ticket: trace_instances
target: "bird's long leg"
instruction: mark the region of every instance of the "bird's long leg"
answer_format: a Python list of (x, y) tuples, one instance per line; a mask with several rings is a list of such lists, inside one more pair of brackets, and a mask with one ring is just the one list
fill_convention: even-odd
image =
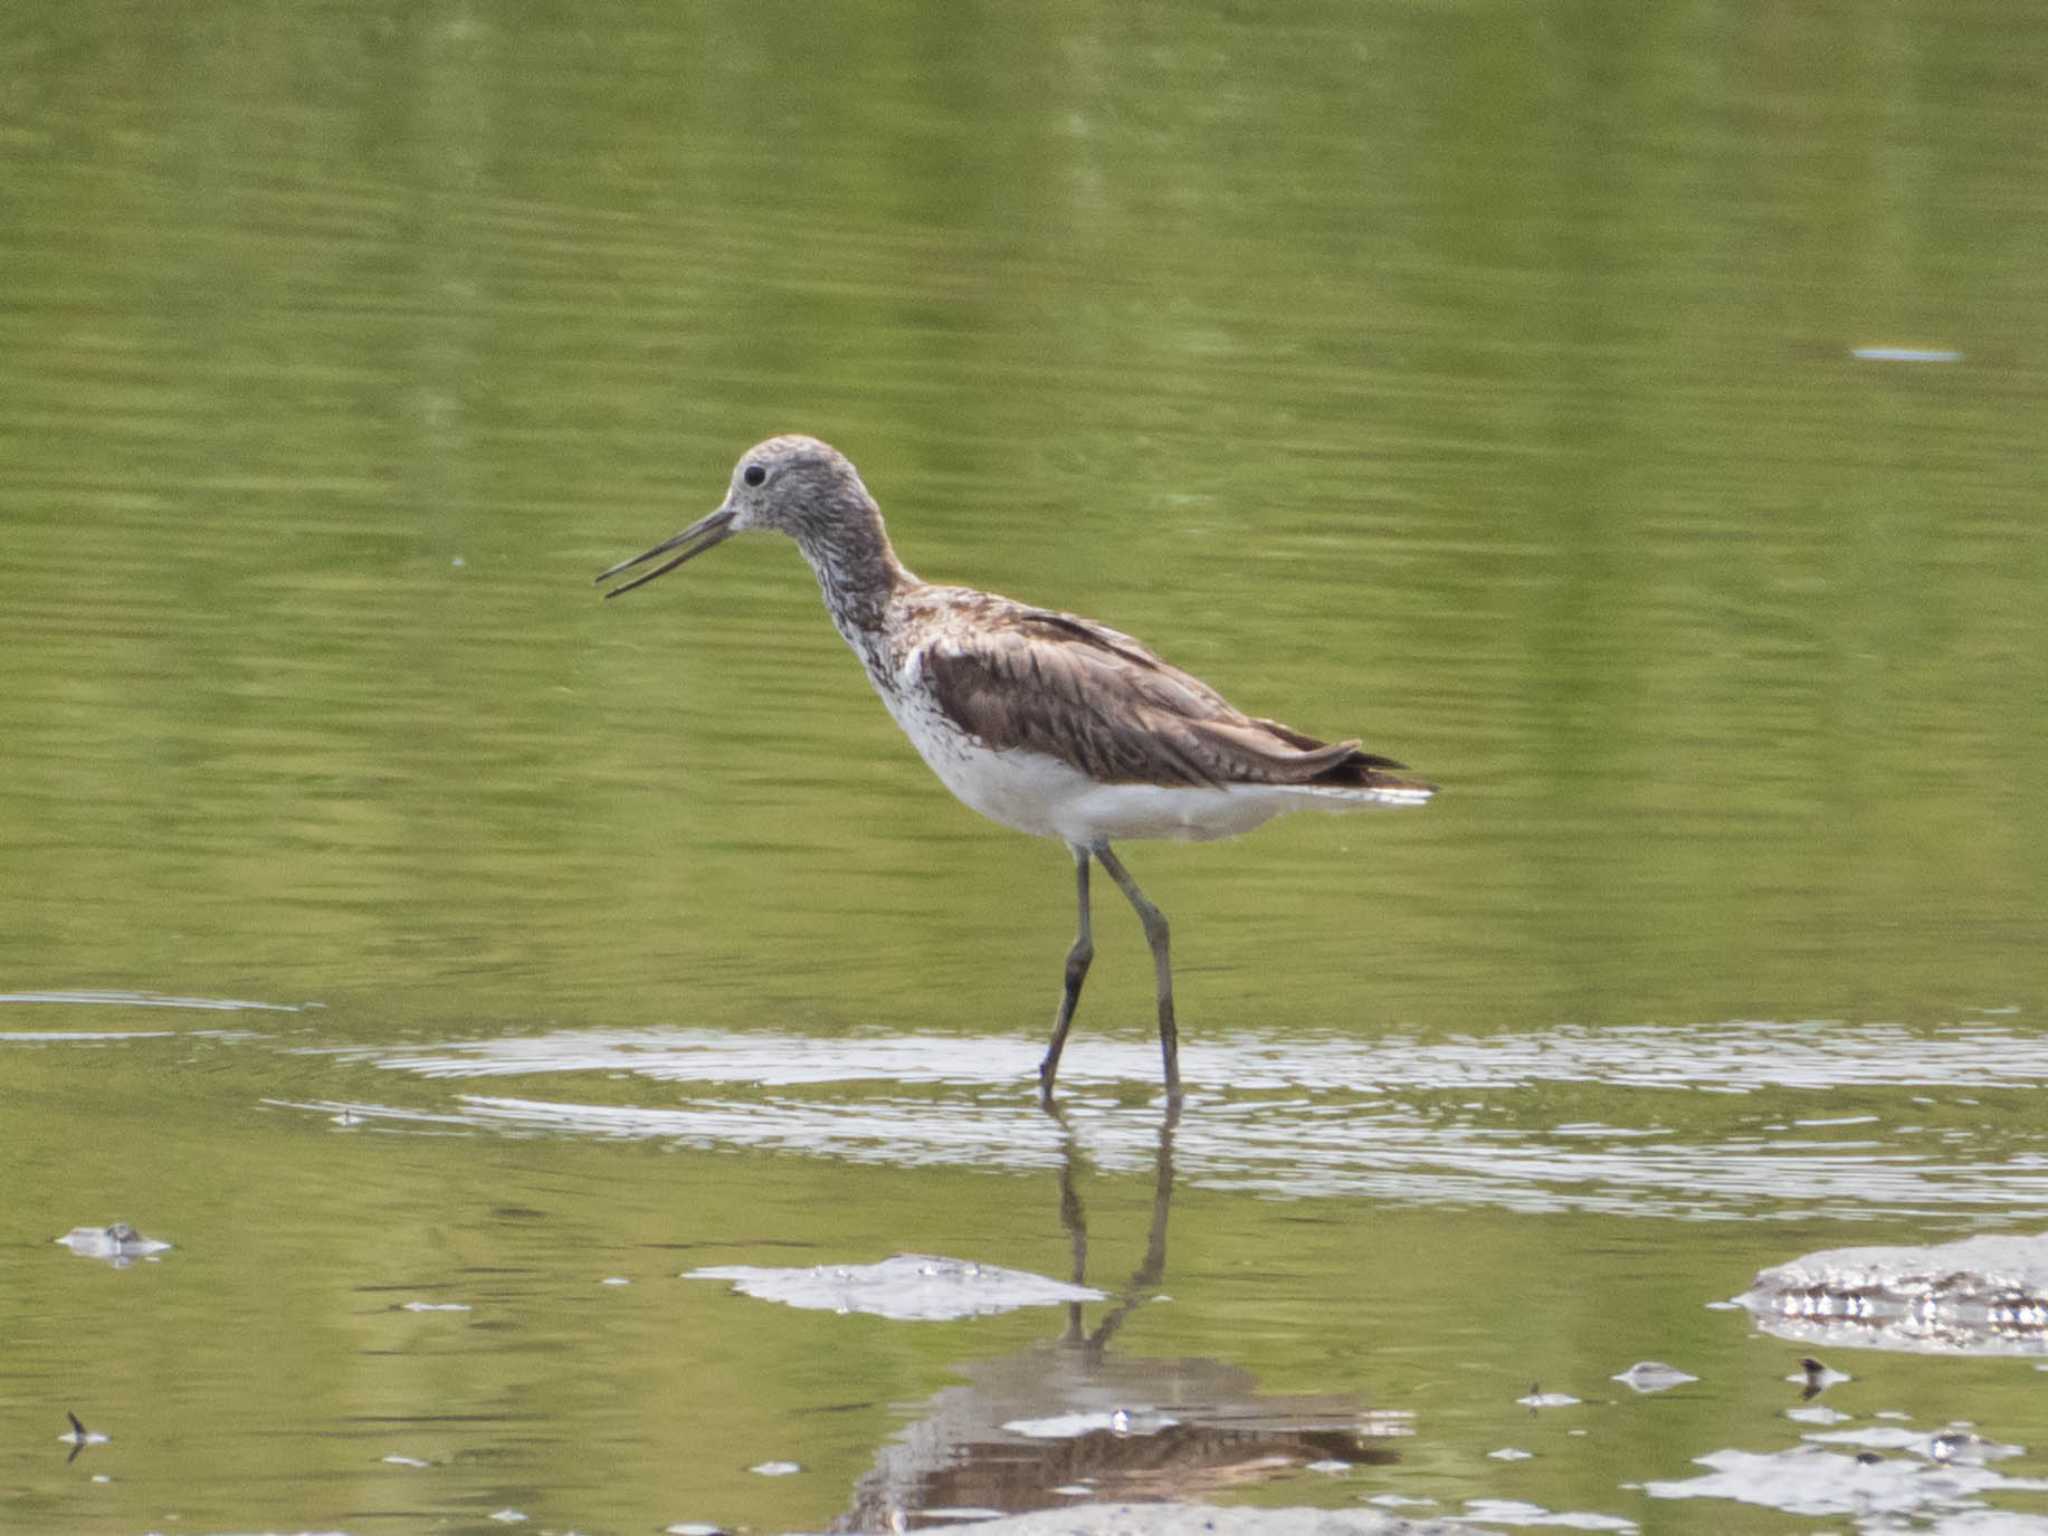
[(1172, 996), (1172, 982), (1169, 949), (1169, 926), (1165, 915), (1147, 899), (1136, 883), (1105, 842), (1091, 849), (1094, 857), (1116, 882), (1139, 916), (1155, 961), (1159, 1030), (1166, 1090), (1170, 1098), (1178, 1098), (1180, 1091), (1177, 1057), (1177, 1031)]
[(1042, 1099), (1049, 1104), (1059, 1062), (1080, 994), (1094, 954), (1090, 909), (1089, 850), (1082, 845), (1070, 845), (1077, 871), (1078, 933), (1066, 959), (1063, 994), (1047, 1052), (1039, 1067)]

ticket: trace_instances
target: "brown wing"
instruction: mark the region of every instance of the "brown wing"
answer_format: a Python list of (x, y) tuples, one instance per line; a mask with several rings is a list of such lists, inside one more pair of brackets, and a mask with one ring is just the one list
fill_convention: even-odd
[(1030, 750), (1056, 757), (1104, 782), (1210, 786), (1234, 784), (1358, 784), (1386, 782), (1375, 770), (1399, 765), (1359, 750), (1357, 741), (1328, 744), (1272, 721), (1244, 716), (1204, 682), (1164, 662), (1131, 637), (1069, 614), (1008, 606), (930, 645), (923, 660), (938, 702), (952, 719), (993, 748)]

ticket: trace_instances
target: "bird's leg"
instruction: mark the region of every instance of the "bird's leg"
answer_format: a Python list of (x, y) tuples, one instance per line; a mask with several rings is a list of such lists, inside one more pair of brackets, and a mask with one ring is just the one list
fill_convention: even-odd
[(1039, 1067), (1042, 1100), (1049, 1104), (1058, 1065), (1081, 991), (1093, 957), (1089, 885), (1089, 849), (1078, 845), (1070, 845), (1077, 869), (1078, 935), (1066, 958), (1063, 995), (1047, 1052)]
[(1139, 916), (1155, 961), (1159, 1030), (1166, 1089), (1170, 1099), (1178, 1099), (1181, 1092), (1177, 1061), (1177, 1031), (1172, 996), (1172, 982), (1169, 951), (1169, 926), (1165, 915), (1147, 899), (1123, 865), (1103, 842), (1092, 849), (1093, 855), (1116, 882)]

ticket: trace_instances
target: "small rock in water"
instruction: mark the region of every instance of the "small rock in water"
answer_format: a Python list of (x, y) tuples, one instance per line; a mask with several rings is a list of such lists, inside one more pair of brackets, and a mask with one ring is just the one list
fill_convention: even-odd
[(663, 1536), (726, 1536), (725, 1529), (715, 1524), (702, 1522), (678, 1522), (664, 1528)]
[(1658, 1392), (1699, 1380), (1695, 1376), (1660, 1361), (1639, 1362), (1611, 1378), (1627, 1385), (1634, 1391), (1644, 1394)]
[(1979, 1464), (1999, 1456), (2020, 1454), (2021, 1448), (1988, 1441), (1966, 1430), (1952, 1430), (1934, 1434), (1926, 1444), (1925, 1453), (1933, 1461), (1944, 1464), (1955, 1462)]
[(1489, 1459), (1505, 1461), (1518, 1461), (1533, 1458), (1534, 1453), (1524, 1449), (1512, 1447), (1505, 1447), (1488, 1452)]
[(799, 1474), (804, 1470), (801, 1464), (793, 1461), (768, 1461), (750, 1467), (748, 1470), (755, 1474), (768, 1477), (781, 1477)]
[(1579, 1405), (1581, 1400), (1568, 1394), (1556, 1392), (1541, 1392), (1532, 1390), (1532, 1392), (1516, 1400), (1518, 1405), (1536, 1409), (1564, 1407)]
[(138, 1258), (148, 1258), (172, 1248), (170, 1243), (146, 1237), (127, 1222), (116, 1222), (103, 1227), (77, 1227), (54, 1240), (79, 1256), (103, 1260), (118, 1268), (126, 1267)]

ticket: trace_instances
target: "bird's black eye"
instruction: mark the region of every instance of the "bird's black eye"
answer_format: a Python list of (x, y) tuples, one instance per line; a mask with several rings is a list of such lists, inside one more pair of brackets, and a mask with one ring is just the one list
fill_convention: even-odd
[(742, 472), (742, 478), (745, 484), (751, 487), (758, 487), (766, 480), (766, 469), (761, 465), (757, 463), (747, 465)]

